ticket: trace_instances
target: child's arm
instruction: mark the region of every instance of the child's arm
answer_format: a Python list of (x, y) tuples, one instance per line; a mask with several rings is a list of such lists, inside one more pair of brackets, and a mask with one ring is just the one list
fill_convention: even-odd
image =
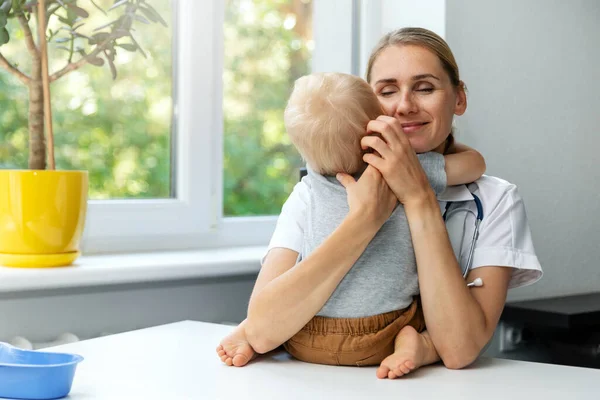
[(453, 146), (453, 153), (444, 155), (445, 161), (445, 169), (447, 177), (447, 185), (450, 186), (470, 183), (480, 178), (486, 170), (486, 164), (482, 155), (477, 151), (463, 144), (455, 143)]

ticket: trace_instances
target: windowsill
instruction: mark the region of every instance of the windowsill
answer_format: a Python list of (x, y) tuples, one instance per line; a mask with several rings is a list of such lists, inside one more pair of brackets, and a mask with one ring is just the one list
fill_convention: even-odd
[(264, 246), (228, 248), (209, 250), (145, 253), (82, 256), (72, 266), (56, 268), (16, 268), (0, 267), (0, 293), (36, 290), (42, 290), (66, 288), (164, 281), (231, 276), (257, 273), (260, 268), (260, 260), (266, 250)]

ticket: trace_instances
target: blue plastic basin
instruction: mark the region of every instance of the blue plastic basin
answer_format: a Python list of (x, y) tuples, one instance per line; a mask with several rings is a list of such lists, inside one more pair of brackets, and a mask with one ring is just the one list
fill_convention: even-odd
[(70, 392), (77, 364), (84, 359), (79, 355), (64, 353), (54, 353), (38, 351), (22, 350), (8, 344), (0, 342), (0, 397), (16, 399), (55, 399), (65, 397)]

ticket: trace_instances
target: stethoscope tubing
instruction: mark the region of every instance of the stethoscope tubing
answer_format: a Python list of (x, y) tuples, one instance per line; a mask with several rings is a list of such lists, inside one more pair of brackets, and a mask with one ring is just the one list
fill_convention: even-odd
[[(484, 217), (482, 203), (478, 196), (473, 193), (471, 193), (477, 209), (476, 219), (475, 222), (475, 227), (469, 250), (467, 262), (466, 267), (464, 271), (462, 271), (463, 277), (466, 278), (472, 264), (475, 246), (478, 239), (480, 225)], [(450, 206), (454, 203), (449, 201), (446, 204), (444, 212), (443, 217), (444, 222), (446, 222), (450, 215), (456, 212), (460, 211), (469, 212), (474, 214), (471, 210), (467, 209), (457, 209), (453, 210), (449, 213)]]

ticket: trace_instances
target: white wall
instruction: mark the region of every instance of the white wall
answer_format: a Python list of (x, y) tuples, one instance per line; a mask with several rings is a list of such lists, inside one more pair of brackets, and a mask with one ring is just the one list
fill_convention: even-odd
[(362, 0), (360, 11), (361, 16), (360, 27), (361, 31), (360, 56), (360, 76), (365, 77), (367, 63), (372, 49), (383, 35), (393, 30), (404, 27), (415, 26), (429, 29), (444, 37), (446, 19), (445, 0)]
[(433, 31), (443, 36), (445, 29), (445, 0), (423, 0), (419, 1), (409, 0), (381, 0), (382, 6), (385, 11), (382, 15), (382, 29), (384, 33), (403, 27), (422, 27)]
[(0, 341), (7, 341), (18, 335), (26, 336), (30, 341), (42, 342), (54, 340), (59, 334), (69, 331), (84, 339), (95, 337), (103, 333), (116, 333), (184, 320), (194, 320), (210, 322), (239, 322), (245, 318), (249, 297), (257, 275), (146, 284), (109, 286), (73, 289), (0, 294)]
[(446, 6), (446, 38), (454, 52), (469, 90), (468, 112), (457, 122), (461, 133), (458, 139), (479, 149), (486, 157), (489, 174), (498, 176), (517, 184), (525, 200), (537, 252), (545, 272), (544, 279), (528, 288), (511, 291), (509, 299), (528, 299), (600, 291), (600, 165), (598, 152), (600, 148), (600, 0), (513, 0), (491, 1), (448, 0)]

